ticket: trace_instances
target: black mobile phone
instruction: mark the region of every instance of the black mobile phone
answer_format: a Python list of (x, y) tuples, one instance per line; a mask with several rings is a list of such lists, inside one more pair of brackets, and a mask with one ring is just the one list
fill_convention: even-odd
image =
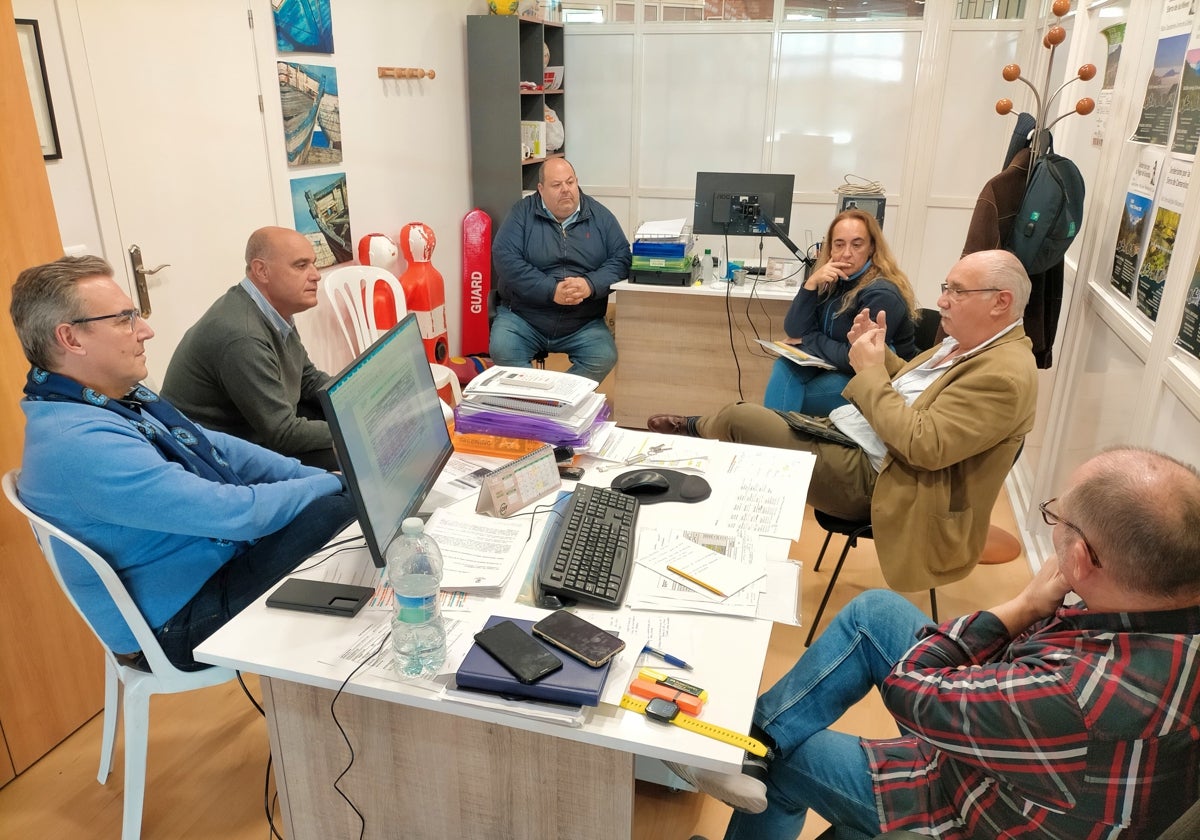
[(353, 616), (374, 596), (375, 590), (371, 587), (297, 578), (288, 578), (267, 599), (266, 606), (347, 617)]
[(516, 677), (522, 684), (531, 684), (563, 667), (562, 660), (513, 622), (506, 620), (475, 634), (474, 638), (477, 644)]
[(534, 624), (531, 632), (592, 667), (600, 667), (625, 648), (625, 642), (615, 635), (565, 610), (558, 610)]

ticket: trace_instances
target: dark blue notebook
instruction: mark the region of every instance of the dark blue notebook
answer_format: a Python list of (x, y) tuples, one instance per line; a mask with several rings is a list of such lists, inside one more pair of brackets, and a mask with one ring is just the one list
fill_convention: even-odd
[[(611, 661), (598, 668), (593, 668), (569, 655), (534, 637), (535, 641), (564, 661), (562, 668), (531, 684), (522, 684), (508, 670), (477, 644), (473, 645), (456, 674), (457, 687), (490, 691), (512, 696), (583, 706), (598, 706), (601, 692), (610, 669)], [(484, 630), (506, 620), (511, 620), (529, 634), (534, 621), (494, 615), (485, 622)]]

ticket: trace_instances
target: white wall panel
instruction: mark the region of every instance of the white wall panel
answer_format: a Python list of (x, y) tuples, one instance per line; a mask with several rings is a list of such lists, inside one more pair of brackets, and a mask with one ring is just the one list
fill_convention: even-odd
[(567, 146), (581, 183), (586, 187), (629, 186), (632, 163), (632, 107), (635, 86), (632, 34), (595, 35), (573, 38), (569, 27), (565, 45), (567, 68), (564, 82), (567, 104), (564, 126), (567, 133)]
[(1138, 414), (1145, 409), (1136, 400), (1146, 369), (1142, 359), (1119, 338), (1091, 308), (1082, 308), (1079, 315), (1087, 319), (1076, 372), (1070, 386), (1070, 395), (1064, 402), (1062, 447), (1055, 455), (1051, 484), (1054, 492), (1065, 487), (1071, 471), (1104, 447), (1129, 441)]
[(970, 199), (972, 206), (985, 182), (1001, 170), (1009, 139), (1016, 122), (1016, 116), (999, 116), (995, 110), (996, 100), (1006, 97), (1012, 99), (1019, 109), (1033, 107), (1024, 104), (1027, 88), (1019, 82), (1007, 83), (1001, 76), (1002, 67), (1016, 59), (1020, 32), (1014, 31), (953, 30), (951, 34), (949, 67), (953, 69), (946, 77), (930, 192), (934, 196), (956, 196)]
[[(694, 188), (696, 171), (763, 171), (763, 140), (765, 130), (771, 35), (763, 33), (693, 33), (684, 34), (647, 34), (644, 39), (642, 88), (640, 101), (639, 182), (640, 187)], [(775, 166), (774, 171), (792, 171), (786, 166)]]
[(870, 31), (862, 32), (783, 32), (781, 42), (772, 170), (796, 173), (797, 191), (825, 192), (839, 186), (845, 173), (881, 182), (891, 194), (899, 193), (906, 160), (905, 140), (908, 134), (921, 37), (920, 31)]
[(1200, 464), (1200, 422), (1193, 411), (1169, 390), (1164, 390), (1160, 402), (1157, 420), (1149, 445), (1193, 465)]
[(930, 207), (927, 211), (927, 222), (922, 248), (918, 255), (899, 255), (901, 266), (909, 276), (921, 306), (934, 307), (940, 294), (940, 286), (950, 269), (960, 256), (970, 217), (970, 210)]

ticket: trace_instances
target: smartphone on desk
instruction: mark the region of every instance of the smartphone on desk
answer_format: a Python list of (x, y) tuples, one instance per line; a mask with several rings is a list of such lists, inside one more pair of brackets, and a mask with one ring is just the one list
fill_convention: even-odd
[(474, 641), (523, 684), (530, 684), (562, 668), (563, 661), (512, 621), (506, 620), (475, 634)]
[(558, 610), (534, 624), (532, 628), (533, 634), (545, 640), (592, 667), (597, 668), (603, 665), (625, 648), (625, 642), (615, 635), (565, 610)]

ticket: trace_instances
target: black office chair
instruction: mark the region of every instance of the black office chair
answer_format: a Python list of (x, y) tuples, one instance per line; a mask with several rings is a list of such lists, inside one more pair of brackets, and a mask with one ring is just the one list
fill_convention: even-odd
[[(818, 571), (832, 536), (836, 533), (847, 537), (839, 558), (811, 624), (805, 643), (806, 647), (811, 645), (817, 628), (848, 553), (857, 543), (860, 538), (873, 539), (871, 523), (844, 519), (814, 509), (814, 514), (817, 522), (827, 533), (813, 570)], [(930, 588), (931, 616), (934, 622), (938, 623), (936, 592), (935, 588)]]
[[(811, 645), (813, 638), (849, 550), (857, 546), (858, 538), (873, 539), (870, 520), (862, 521), (848, 520), (814, 509), (817, 522), (827, 533), (813, 570), (818, 571), (832, 537), (835, 533), (847, 538), (832, 575), (810, 626), (805, 645)], [(920, 309), (920, 316), (915, 325), (914, 340), (919, 353), (934, 346), (940, 325), (941, 314), (939, 309)], [(930, 588), (931, 618), (937, 623), (936, 590)]]

